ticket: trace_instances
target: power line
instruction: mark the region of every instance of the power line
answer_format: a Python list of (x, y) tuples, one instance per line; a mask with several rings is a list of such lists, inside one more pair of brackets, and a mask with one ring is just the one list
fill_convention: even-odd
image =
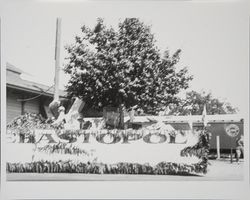
[(35, 96), (30, 98), (22, 99), (17, 99), (17, 101), (29, 101), (37, 98), (41, 96), (52, 88), (54, 85), (50, 86), (46, 91), (42, 91), (41, 94)]

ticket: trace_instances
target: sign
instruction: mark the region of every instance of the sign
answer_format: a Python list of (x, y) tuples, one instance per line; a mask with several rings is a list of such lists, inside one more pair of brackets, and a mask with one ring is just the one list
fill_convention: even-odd
[(230, 124), (226, 126), (225, 129), (225, 130), (228, 136), (229, 135), (231, 137), (236, 137), (239, 133), (240, 132), (240, 128), (235, 124)]
[[(155, 165), (161, 162), (170, 162), (192, 164), (197, 163), (201, 160), (198, 157), (192, 156), (185, 157), (181, 156), (181, 151), (185, 148), (197, 144), (199, 137), (199, 133), (187, 130), (185, 131), (177, 131), (173, 134), (174, 129), (168, 126), (157, 129), (157, 125), (152, 129), (146, 129), (135, 130), (131, 129), (123, 130), (101, 130), (97, 131), (85, 130), (63, 130), (60, 132), (56, 132), (52, 130), (35, 130), (36, 135), (34, 144), (28, 143), (14, 143), (10, 144), (11, 149), (8, 153), (8, 157), (13, 159), (16, 154), (16, 150), (20, 151), (26, 144), (30, 149), (24, 148), (22, 153), (26, 158), (21, 160), (25, 163), (27, 159), (35, 161), (44, 160), (57, 161), (62, 160), (64, 161), (81, 162), (85, 163), (90, 162), (95, 162), (111, 164), (115, 164), (120, 162), (146, 164), (147, 163)], [(80, 149), (84, 154), (70, 154), (60, 153), (64, 150), (59, 148), (69, 149), (71, 150)], [(74, 132), (75, 138), (67, 141), (63, 136), (72, 134)], [(49, 151), (49, 149), (53, 149), (53, 151)], [(21, 161), (19, 157), (17, 161)], [(42, 149), (45, 151), (40, 151)]]

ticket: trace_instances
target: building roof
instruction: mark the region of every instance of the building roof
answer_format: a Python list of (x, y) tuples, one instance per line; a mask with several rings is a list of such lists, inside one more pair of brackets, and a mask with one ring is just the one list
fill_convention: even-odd
[[(202, 115), (193, 115), (189, 116), (135, 116), (134, 120), (132, 121), (135, 123), (145, 123), (155, 121), (161, 121), (171, 123), (190, 123), (188, 122), (197, 123), (202, 123)], [(207, 115), (206, 118), (208, 122), (239, 122), (244, 119), (243, 118), (241, 115), (235, 114), (220, 114), (216, 115)]]
[[(54, 91), (54, 86), (49, 86), (34, 82), (22, 79), (21, 76), (24, 72), (16, 67), (8, 63), (6, 65), (6, 74), (7, 72), (6, 78), (6, 82), (7, 88), (11, 88), (19, 90), (33, 93), (38, 94), (42, 94), (46, 96), (50, 96), (53, 97)], [(62, 90), (60, 90), (59, 93), (60, 97), (64, 97), (66, 96), (66, 92)]]
[[(140, 124), (149, 123), (160, 121), (167, 123), (203, 123), (202, 119), (202, 115), (181, 116), (155, 116), (150, 115), (146, 116), (134, 116), (134, 119), (132, 123), (136, 124)], [(236, 114), (218, 114), (216, 115), (207, 115), (206, 118), (208, 123), (228, 123), (232, 122), (233, 123), (238, 122), (242, 122), (243, 118), (244, 120), (243, 116)], [(101, 120), (102, 118), (101, 117), (97, 118), (94, 118), (88, 117), (83, 119), (86, 121), (96, 119), (97, 119)], [(129, 121), (130, 118), (127, 115), (124, 120), (125, 122)]]
[(24, 72), (13, 65), (9, 63), (6, 64), (7, 71), (10, 71), (16, 74), (20, 74), (19, 75), (23, 73)]

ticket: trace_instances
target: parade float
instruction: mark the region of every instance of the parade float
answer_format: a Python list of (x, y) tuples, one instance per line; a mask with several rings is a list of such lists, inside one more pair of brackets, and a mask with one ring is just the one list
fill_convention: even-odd
[[(112, 128), (105, 123), (111, 119), (103, 118), (96, 118), (79, 120), (80, 115), (78, 111), (82, 103), (78, 98), (72, 106), (72, 108), (66, 115), (64, 109), (59, 109), (59, 114), (56, 120), (51, 118), (45, 119), (39, 115), (27, 113), (15, 119), (7, 125), (7, 173), (77, 173), (110, 174), (144, 174), (167, 175), (186, 175), (197, 174), (201, 175), (207, 173), (209, 145), (209, 137), (205, 128), (202, 126), (194, 128), (188, 124), (183, 125), (182, 130), (177, 130), (172, 126), (161, 121), (152, 120), (152, 123), (146, 126), (133, 129), (131, 117), (126, 120), (127, 128), (123, 129)], [(136, 119), (135, 115), (132, 119)]]

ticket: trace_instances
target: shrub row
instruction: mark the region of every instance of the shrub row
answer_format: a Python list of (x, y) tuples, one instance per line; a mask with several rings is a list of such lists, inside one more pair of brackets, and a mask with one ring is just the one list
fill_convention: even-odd
[(157, 166), (152, 166), (148, 164), (127, 163), (109, 164), (111, 165), (100, 163), (74, 163), (67, 161), (68, 162), (61, 161), (57, 162), (43, 161), (37, 161), (39, 162), (21, 163), (7, 163), (7, 172), (12, 173), (75, 173), (98, 174), (143, 174), (166, 175), (179, 175), (198, 174), (202, 174), (206, 173), (206, 163), (202, 162), (194, 164), (180, 164), (169, 162), (162, 162), (156, 165)]

